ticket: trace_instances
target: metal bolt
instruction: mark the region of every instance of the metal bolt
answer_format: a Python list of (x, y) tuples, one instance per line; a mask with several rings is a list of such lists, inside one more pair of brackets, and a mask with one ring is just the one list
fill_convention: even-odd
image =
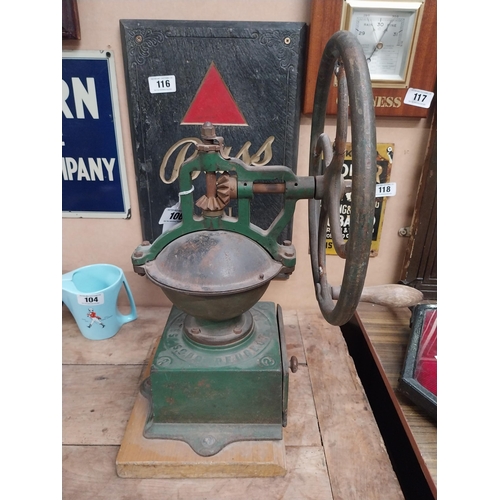
[(242, 328), (240, 327), (236, 327), (233, 329), (233, 333), (236, 334), (241, 334), (242, 332)]
[(194, 327), (190, 329), (190, 333), (196, 335), (196, 334), (200, 334), (201, 333), (201, 329), (196, 327)]
[[(289, 257), (290, 258), (294, 256), (294, 252), (289, 248), (287, 248), (284, 253), (285, 257)], [(289, 240), (284, 240), (283, 242), (283, 246), (286, 247), (290, 247), (292, 246), (292, 242)]]
[(263, 280), (265, 276), (264, 275), (262, 272), (260, 275), (259, 273), (259, 279)]
[(411, 236), (411, 226), (406, 226), (408, 227), (403, 227), (398, 230), (398, 235), (402, 237), (407, 237)]
[(133, 255), (135, 258), (139, 258), (143, 256), (143, 252), (139, 251), (135, 251)]
[(143, 39), (141, 35), (137, 35), (135, 38), (136, 42), (141, 43)]
[(291, 356), (289, 364), (290, 364), (290, 369), (292, 373), (293, 373), (297, 372), (298, 368), (298, 361), (296, 357), (295, 356)]
[(291, 41), (290, 37), (286, 37), (284, 40), (284, 42), (287, 46), (288, 45), (292, 42)]
[(201, 127), (201, 138), (204, 140), (212, 140), (216, 138), (215, 129), (214, 125), (210, 122), (205, 122)]
[(210, 435), (208, 436), (207, 436), (202, 440), (202, 444), (206, 447), (209, 447), (213, 445), (216, 441), (214, 437)]

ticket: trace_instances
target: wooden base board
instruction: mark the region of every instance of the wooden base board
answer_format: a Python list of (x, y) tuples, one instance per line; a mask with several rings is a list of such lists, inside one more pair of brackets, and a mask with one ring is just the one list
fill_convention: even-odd
[(143, 431), (148, 409), (148, 401), (139, 393), (128, 424), (125, 433), (121, 446), (116, 459), (116, 467), (118, 476), (124, 478), (211, 478), (234, 477), (261, 477), (282, 476), (286, 474), (285, 450), (284, 441), (249, 441), (232, 443), (215, 455), (210, 457), (202, 457), (195, 453), (188, 444), (181, 441), (162, 439), (147, 439), (143, 437)]
[[(116, 468), (118, 476), (124, 478), (220, 478), (243, 477), (270, 477), (286, 475), (286, 464), (284, 440), (276, 441), (244, 441), (231, 443), (214, 456), (204, 457), (195, 453), (189, 445), (183, 441), (163, 439), (147, 439), (142, 435), (148, 412), (148, 400), (139, 392), (116, 459)], [(152, 354), (140, 380), (145, 379), (149, 374), (153, 358), (160, 339), (158, 339), (152, 350)]]

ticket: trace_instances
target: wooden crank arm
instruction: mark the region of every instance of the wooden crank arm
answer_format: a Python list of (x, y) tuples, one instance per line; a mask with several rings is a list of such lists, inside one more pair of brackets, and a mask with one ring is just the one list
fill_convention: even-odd
[[(403, 285), (390, 284), (386, 285), (383, 285), (364, 287), (361, 294), (360, 301), (364, 302), (368, 302), (384, 306), (393, 307), (408, 307), (416, 305), (423, 300), (423, 296), (422, 292), (414, 288)], [(333, 300), (337, 300), (340, 294), (340, 287), (331, 287)]]

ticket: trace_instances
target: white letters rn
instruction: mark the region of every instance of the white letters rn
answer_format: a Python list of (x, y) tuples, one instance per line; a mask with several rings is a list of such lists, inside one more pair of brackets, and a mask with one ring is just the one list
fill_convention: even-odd
[[(85, 114), (84, 105), (90, 115), (93, 119), (99, 119), (99, 112), (94, 78), (86, 78), (86, 87), (78, 77), (72, 77), (71, 82), (72, 90), (64, 80), (62, 80), (62, 111), (66, 119), (73, 119), (75, 118), (67, 102), (68, 98), (72, 95), (77, 119), (85, 119)], [(62, 157), (62, 174), (64, 180), (82, 180), (93, 181), (97, 180), (101, 181), (105, 181), (103, 166), (107, 173), (108, 181), (114, 181), (113, 170), (116, 158), (89, 158), (86, 160), (80, 157), (77, 159), (69, 157)]]
[[(78, 77), (71, 78), (74, 103), (75, 104), (76, 116), (79, 120), (85, 118), (83, 105), (84, 103), (91, 116), (95, 119), (99, 119), (97, 98), (94, 78), (86, 78), (87, 88), (86, 88)], [(73, 114), (70, 109), (66, 101), (70, 95), (70, 89), (67, 83), (62, 79), (62, 110), (65, 117), (69, 119), (74, 118)]]

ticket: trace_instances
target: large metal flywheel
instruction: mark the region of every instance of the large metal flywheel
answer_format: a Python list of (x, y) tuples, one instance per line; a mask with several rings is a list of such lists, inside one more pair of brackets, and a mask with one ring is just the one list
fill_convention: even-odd
[[(356, 37), (347, 31), (339, 31), (331, 37), (324, 50), (319, 69), (314, 102), (311, 135), (309, 176), (323, 176), (324, 190), (322, 200), (309, 200), (309, 231), (311, 262), (317, 300), (324, 317), (330, 324), (341, 325), (347, 322), (354, 313), (360, 298), (366, 276), (371, 246), (374, 216), (376, 179), (376, 135), (372, 88), (366, 58)], [(326, 237), (328, 221), (330, 225), (334, 247), (338, 255), (346, 260), (340, 294), (337, 301), (333, 300), (331, 287), (328, 282), (326, 268)], [(334, 74), (338, 84), (338, 107), (335, 140), (333, 144), (324, 132), (327, 101)], [(349, 238), (344, 243), (340, 225), (339, 206), (346, 189), (351, 190), (351, 212)], [(349, 119), (351, 123), (352, 161), (352, 186), (348, 186), (342, 176)]]

